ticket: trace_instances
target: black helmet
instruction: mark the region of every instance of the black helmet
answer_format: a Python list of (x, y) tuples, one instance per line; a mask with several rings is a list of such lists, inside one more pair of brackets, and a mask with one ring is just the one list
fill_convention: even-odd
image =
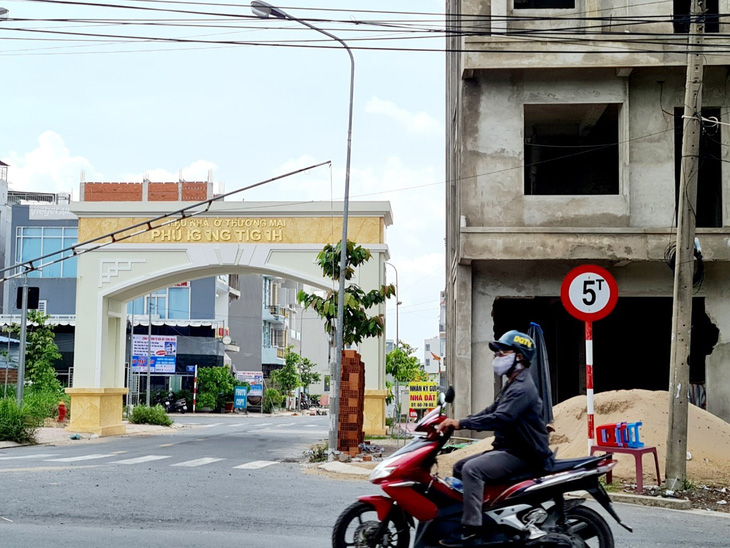
[(490, 342), (489, 346), (492, 351), (508, 350), (512, 350), (523, 355), (528, 366), (536, 354), (536, 345), (532, 338), (526, 334), (515, 330), (511, 330), (502, 335), (497, 341)]

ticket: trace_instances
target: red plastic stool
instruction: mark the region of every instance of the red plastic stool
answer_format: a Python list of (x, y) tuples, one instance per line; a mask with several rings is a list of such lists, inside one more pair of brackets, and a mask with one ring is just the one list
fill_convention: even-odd
[[(638, 493), (643, 491), (643, 473), (642, 458), (645, 453), (653, 453), (656, 469), (656, 473), (658, 485), (661, 485), (661, 478), (656, 447), (641, 447), (635, 448), (629, 447), (591, 446), (590, 454), (592, 455), (597, 451), (605, 453), (618, 453), (631, 454), (635, 457), (636, 469), (637, 489)], [(609, 485), (612, 481), (612, 473), (610, 470), (605, 478)]]

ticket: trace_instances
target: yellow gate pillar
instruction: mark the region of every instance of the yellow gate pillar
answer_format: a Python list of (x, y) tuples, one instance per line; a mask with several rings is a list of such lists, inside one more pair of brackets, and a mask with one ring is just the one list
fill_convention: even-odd
[(100, 296), (95, 301), (81, 306), (81, 310), (77, 309), (76, 332), (93, 334), (93, 336), (75, 338), (75, 366), (74, 387), (65, 390), (71, 397), (70, 423), (66, 430), (74, 432), (85, 432), (105, 436), (124, 434), (127, 428), (122, 421), (123, 413), (123, 396), (129, 391), (124, 386), (126, 327), (124, 302), (106, 297)]

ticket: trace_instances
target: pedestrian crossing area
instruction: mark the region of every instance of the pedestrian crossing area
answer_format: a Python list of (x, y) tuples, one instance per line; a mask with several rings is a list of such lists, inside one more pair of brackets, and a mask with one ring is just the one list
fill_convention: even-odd
[(189, 460), (179, 460), (185, 456), (175, 455), (146, 455), (124, 458), (118, 453), (92, 453), (67, 457), (51, 453), (40, 453), (36, 454), (17, 456), (0, 456), (0, 469), (4, 469), (6, 465), (17, 465), (21, 464), (26, 468), (30, 463), (81, 464), (88, 465), (123, 466), (146, 465), (156, 463), (165, 466), (184, 468), (195, 468), (213, 465), (224, 466), (228, 468), (242, 470), (260, 470), (279, 463), (279, 461), (258, 460), (247, 462), (236, 462), (232, 459), (217, 457), (202, 457)]

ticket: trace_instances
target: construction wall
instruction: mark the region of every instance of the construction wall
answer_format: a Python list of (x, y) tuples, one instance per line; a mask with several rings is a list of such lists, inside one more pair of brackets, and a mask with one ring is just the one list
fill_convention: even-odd
[(212, 183), (183, 181), (175, 182), (146, 182), (141, 183), (127, 182), (85, 182), (80, 184), (80, 201), (95, 202), (108, 202), (112, 201), (125, 202), (148, 201), (152, 202), (159, 201), (188, 201), (197, 202), (212, 198)]

